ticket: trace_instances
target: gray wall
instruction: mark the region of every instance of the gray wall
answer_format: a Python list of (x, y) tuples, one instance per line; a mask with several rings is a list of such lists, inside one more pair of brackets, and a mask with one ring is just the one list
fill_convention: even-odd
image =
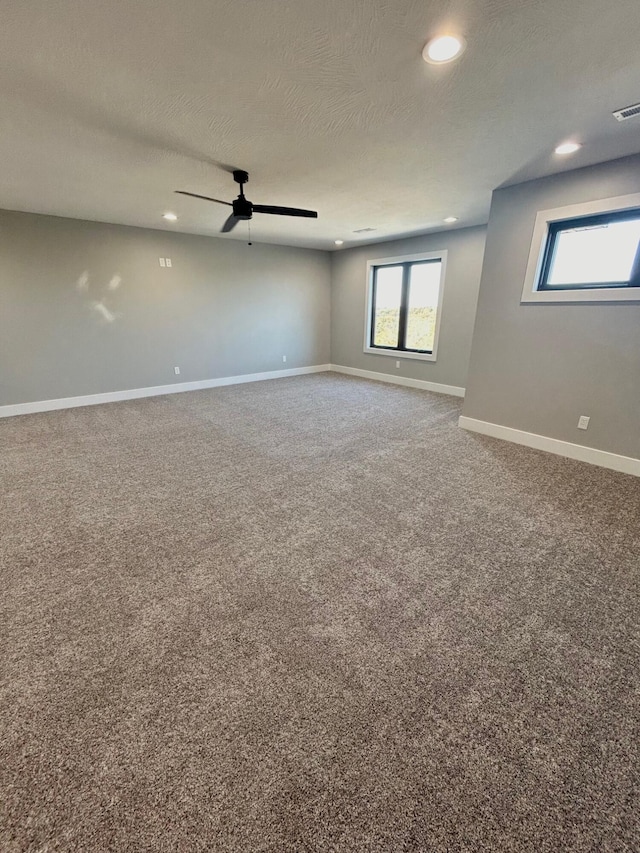
[[(328, 363), (330, 359), (330, 257), (324, 252), (243, 242), (43, 216), (0, 211), (0, 405), (50, 399)], [(171, 257), (172, 269), (160, 269), (158, 257)], [(116, 289), (108, 287), (114, 276), (122, 277)], [(101, 303), (114, 318), (110, 319), (95, 303)], [(81, 277), (86, 270), (89, 284), (83, 285)], [(181, 367), (181, 376), (174, 375), (174, 365)]]
[[(485, 240), (485, 227), (439, 232), (435, 234), (363, 246), (334, 253), (332, 267), (331, 341), (332, 363), (340, 365), (450, 385), (465, 387)], [(399, 369), (395, 368), (395, 358), (363, 352), (365, 322), (366, 270), (367, 260), (448, 249), (437, 362), (401, 360)]]
[[(628, 456), (640, 458), (640, 304), (519, 304), (537, 211), (575, 203), (640, 192), (640, 157), (631, 157), (495, 191), (492, 203), (464, 410), (466, 416)], [(576, 430), (580, 414), (592, 416), (589, 431)]]

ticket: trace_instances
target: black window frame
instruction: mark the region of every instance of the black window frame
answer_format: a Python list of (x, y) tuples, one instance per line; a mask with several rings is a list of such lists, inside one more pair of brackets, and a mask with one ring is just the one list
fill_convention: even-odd
[[(368, 347), (375, 350), (395, 352), (403, 352), (424, 355), (433, 355), (434, 349), (418, 349), (406, 347), (406, 339), (410, 275), (411, 267), (430, 264), (440, 264), (440, 276), (437, 311), (439, 310), (442, 293), (442, 271), (443, 257), (419, 260), (399, 261), (372, 265), (371, 297), (370, 302)], [(377, 281), (378, 270), (393, 267), (402, 267), (402, 278), (398, 331), (398, 346), (380, 345), (374, 344), (375, 331)]]
[(629, 280), (614, 282), (581, 282), (558, 285), (549, 284), (548, 279), (552, 266), (558, 241), (558, 237), (561, 233), (579, 228), (585, 228), (635, 219), (640, 219), (640, 208), (620, 210), (556, 221), (549, 223), (541, 267), (538, 282), (537, 290), (542, 292), (600, 290), (608, 290), (614, 288), (635, 288), (640, 287), (640, 239), (639, 241)]

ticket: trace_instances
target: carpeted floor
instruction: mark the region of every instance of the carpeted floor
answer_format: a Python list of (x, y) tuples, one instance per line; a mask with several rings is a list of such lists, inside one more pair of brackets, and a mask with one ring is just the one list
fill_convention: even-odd
[(8, 419), (0, 422), (2, 730), (0, 749), (0, 851), (75, 851), (279, 851), (364, 851), (610, 853), (640, 850), (640, 480), (467, 433), (456, 426), (460, 402), (453, 398), (327, 374)]

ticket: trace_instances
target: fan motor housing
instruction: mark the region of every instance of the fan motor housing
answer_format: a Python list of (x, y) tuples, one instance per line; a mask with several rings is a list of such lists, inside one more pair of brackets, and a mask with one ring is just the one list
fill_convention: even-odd
[(236, 218), (243, 220), (248, 220), (252, 218), (252, 206), (250, 201), (243, 197), (238, 197), (233, 202), (233, 213)]

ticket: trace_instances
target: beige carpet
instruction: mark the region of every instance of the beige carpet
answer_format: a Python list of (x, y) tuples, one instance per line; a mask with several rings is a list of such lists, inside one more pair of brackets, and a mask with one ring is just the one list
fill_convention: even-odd
[(640, 850), (640, 637), (640, 480), (470, 434), (456, 428), (459, 400), (328, 374), (8, 419), (0, 422), (1, 539), (0, 851), (72, 851), (418, 851), (622, 853)]

